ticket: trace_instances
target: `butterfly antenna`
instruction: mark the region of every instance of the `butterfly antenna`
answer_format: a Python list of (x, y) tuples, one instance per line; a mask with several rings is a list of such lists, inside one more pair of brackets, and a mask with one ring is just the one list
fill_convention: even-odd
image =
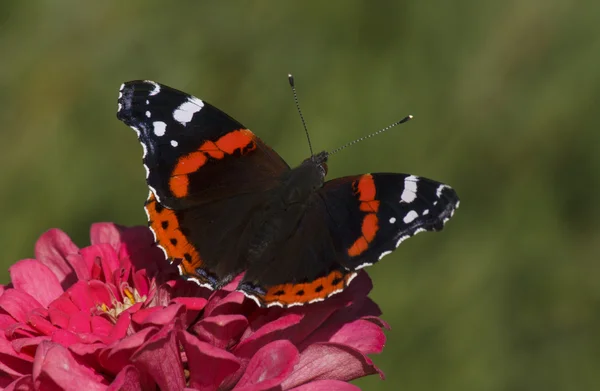
[(288, 80), (293, 93), (293, 97), (299, 114), (306, 134), (310, 151), (311, 155), (312, 158), (314, 155), (312, 147), (311, 142), (307, 128), (306, 123), (300, 108), (296, 90), (295, 85), (294, 78), (292, 74), (288, 74)]
[(402, 119), (386, 127), (368, 135), (361, 137), (342, 146), (328, 153), (332, 155), (350, 146), (367, 139), (382, 133), (396, 126), (406, 122), (412, 119), (413, 117), (412, 115), (408, 115)]

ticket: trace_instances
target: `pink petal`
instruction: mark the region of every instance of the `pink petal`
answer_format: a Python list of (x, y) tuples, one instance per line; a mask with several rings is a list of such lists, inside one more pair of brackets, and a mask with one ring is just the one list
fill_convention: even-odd
[(52, 341), (65, 347), (69, 347), (74, 344), (79, 344), (82, 342), (78, 335), (70, 331), (61, 329), (56, 331), (52, 334)]
[(116, 375), (125, 366), (129, 364), (132, 354), (153, 335), (158, 331), (156, 328), (145, 328), (138, 332), (118, 340), (100, 352), (99, 357), (100, 364), (110, 373)]
[(19, 378), (7, 386), (4, 390), (5, 391), (34, 391), (34, 387), (32, 377), (31, 375), (27, 375)]
[(108, 341), (113, 342), (121, 339), (125, 337), (129, 328), (131, 325), (131, 315), (127, 313), (122, 313), (118, 318), (116, 323), (108, 336), (109, 337)]
[(49, 316), (51, 323), (55, 326), (62, 328), (67, 328), (70, 316), (64, 312), (56, 309), (49, 309)]
[(107, 387), (101, 383), (103, 378), (88, 368), (78, 363), (68, 351), (68, 350), (60, 345), (50, 342), (43, 342), (38, 348), (35, 358), (33, 370), (33, 378), (36, 389), (47, 390), (76, 390), (103, 391)]
[(109, 336), (114, 326), (112, 322), (101, 316), (92, 316), (91, 319), (91, 332), (96, 335), (103, 337)]
[(225, 378), (234, 374), (240, 367), (240, 362), (234, 355), (222, 349), (217, 348), (209, 344), (199, 340), (189, 333), (185, 331), (179, 331), (179, 340), (185, 351), (190, 372), (189, 386), (201, 391), (208, 391), (217, 390)]
[(71, 301), (69, 293), (65, 293), (58, 298), (49, 305), (49, 313), (54, 309), (58, 310), (68, 315), (70, 315), (78, 312), (81, 310)]
[(301, 353), (299, 362), (294, 369), (293, 373), (286, 379), (282, 383), (283, 389), (292, 388), (316, 380), (325, 380), (329, 379), (347, 381), (371, 374), (380, 373), (369, 358), (352, 348), (342, 345), (331, 343), (320, 343), (311, 345)]
[(92, 277), (107, 282), (114, 282), (113, 277), (113, 272), (119, 268), (119, 261), (117, 257), (117, 254), (114, 249), (108, 244), (98, 244), (81, 249), (81, 255), (89, 270), (93, 273), (94, 266), (99, 264), (102, 271), (102, 276), (97, 276), (92, 273)]
[(352, 384), (337, 380), (317, 380), (291, 389), (291, 391), (329, 391), (333, 390), (338, 391), (360, 391), (360, 388)]
[(138, 349), (130, 359), (137, 367), (142, 369), (154, 379), (157, 384), (159, 389), (163, 391), (177, 391), (185, 388), (185, 380), (181, 356), (179, 352), (179, 346), (176, 339), (176, 333), (172, 326), (165, 326)]
[(16, 352), (23, 353), (28, 356), (34, 357), (35, 351), (37, 347), (41, 342), (46, 340), (50, 340), (50, 337), (46, 336), (38, 336), (40, 337), (25, 338), (21, 338), (11, 341), (13, 348)]
[(133, 273), (133, 283), (134, 287), (141, 296), (147, 296), (150, 290), (149, 280), (146, 274), (146, 270), (144, 268)]
[(96, 306), (100, 306), (104, 304), (109, 307), (112, 307), (112, 294), (106, 283), (96, 280), (88, 281), (89, 292), (92, 298), (92, 300)]
[(171, 323), (182, 314), (185, 312), (185, 308), (179, 304), (174, 304), (165, 308), (157, 307), (153, 307), (143, 310), (141, 310), (132, 315), (132, 320), (136, 323), (142, 325), (153, 325), (162, 326)]
[(385, 335), (379, 326), (367, 320), (358, 319), (350, 323), (343, 324), (338, 326), (337, 330), (325, 327), (320, 329), (301, 344), (299, 349), (302, 349), (318, 342), (333, 342), (351, 347), (365, 354), (380, 353), (384, 346), (386, 338)]
[(35, 254), (37, 259), (44, 264), (49, 267), (58, 279), (63, 289), (66, 289), (78, 280), (72, 268), (66, 260), (66, 256), (72, 254), (77, 254), (79, 249), (63, 231), (56, 229), (51, 229), (42, 235), (36, 243), (35, 248)]
[(58, 279), (50, 269), (39, 261), (32, 259), (26, 259), (18, 262), (9, 268), (12, 283), (15, 288), (24, 291), (34, 298), (41, 304), (46, 307), (55, 299), (59, 297), (64, 292)]
[(82, 280), (86, 281), (91, 279), (91, 271), (83, 258), (81, 254), (70, 254), (66, 256), (66, 260), (72, 268), (76, 275), (78, 280)]
[(286, 340), (278, 340), (270, 343), (259, 350), (251, 359), (243, 375), (234, 389), (237, 391), (255, 391), (270, 390), (279, 385), (290, 375), (299, 359), (297, 350), (293, 344)]
[(23, 323), (27, 322), (27, 317), (30, 312), (37, 308), (42, 307), (38, 301), (28, 294), (22, 291), (15, 289), (7, 289), (0, 298), (0, 308), (10, 315), (16, 320)]
[(6, 338), (13, 340), (15, 339), (24, 338), (35, 337), (40, 336), (40, 333), (36, 330), (25, 324), (21, 323), (16, 323), (7, 327), (4, 331)]
[(29, 325), (36, 330), (45, 335), (50, 335), (58, 329), (51, 322), (44, 318), (34, 313), (30, 313), (28, 316), (27, 323)]
[(91, 226), (90, 233), (91, 243), (92, 245), (103, 244), (109, 244), (115, 251), (115, 252), (119, 250), (121, 242), (121, 235), (120, 230), (115, 224), (111, 223), (96, 223)]
[(85, 333), (91, 333), (91, 316), (89, 312), (83, 311), (72, 315), (69, 320), (68, 330), (78, 334)]
[(193, 326), (193, 330), (200, 340), (207, 342), (216, 347), (224, 349), (229, 347), (229, 345), (238, 340), (248, 325), (248, 321), (244, 315), (220, 315), (203, 318)]
[(139, 371), (132, 365), (128, 365), (121, 370), (118, 374), (115, 379), (110, 385), (106, 391), (143, 391)]
[(31, 373), (33, 358), (25, 354), (16, 352), (11, 343), (3, 339), (0, 339), (0, 357), (2, 358), (0, 361), (0, 371), (9, 375), (15, 378)]
[(283, 315), (259, 328), (255, 333), (244, 339), (238, 344), (234, 350), (234, 354), (239, 357), (248, 358), (253, 356), (258, 349), (273, 341), (278, 340), (289, 329), (294, 327), (303, 317), (303, 315), (298, 313), (284, 313)]
[[(89, 287), (88, 282), (83, 281), (79, 281), (72, 286), (67, 292), (71, 301), (76, 305), (79, 310), (84, 312), (88, 312), (92, 309), (96, 308), (95, 304), (94, 299), (91, 294)], [(71, 315), (75, 315), (75, 313)]]
[(233, 292), (229, 292), (223, 289), (213, 292), (205, 309), (205, 316), (214, 316), (224, 314), (240, 313), (244, 303), (248, 302), (243, 293), (237, 291)]

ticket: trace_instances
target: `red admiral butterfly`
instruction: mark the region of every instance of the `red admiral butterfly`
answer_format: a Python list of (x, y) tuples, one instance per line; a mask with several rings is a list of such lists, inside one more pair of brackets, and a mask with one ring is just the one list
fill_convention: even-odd
[(412, 175), (388, 173), (366, 174), (334, 179), (326, 182), (328, 152), (317, 153), (292, 170), (281, 157), (244, 126), (208, 103), (182, 92), (152, 81), (131, 81), (122, 85), (119, 93), (117, 117), (136, 131), (143, 148), (143, 161), (150, 193), (145, 205), (150, 227), (167, 257), (178, 262), (181, 274), (210, 289), (219, 289), (241, 272), (246, 271), (238, 289), (261, 306), (292, 306), (321, 301), (343, 290), (356, 275), (358, 270), (375, 263), (398, 247), (404, 240), (420, 232), (440, 230), (458, 206), (459, 200), (454, 190), (445, 184)]

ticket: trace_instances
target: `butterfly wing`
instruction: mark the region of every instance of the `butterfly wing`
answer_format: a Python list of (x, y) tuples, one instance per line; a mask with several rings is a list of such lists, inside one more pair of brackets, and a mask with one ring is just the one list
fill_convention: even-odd
[(347, 270), (357, 270), (375, 263), (398, 247), (403, 241), (420, 232), (441, 230), (459, 205), (459, 199), (455, 191), (447, 185), (425, 178), (404, 174), (379, 173), (340, 178), (328, 181), (320, 191), (325, 203), (330, 217), (328, 221), (330, 234), (334, 239), (340, 255), (339, 261)]
[(279, 254), (271, 259), (262, 260), (259, 265), (251, 265), (238, 288), (262, 306), (276, 305), (285, 307), (319, 301), (343, 290), (356, 275), (358, 270), (375, 263), (398, 247), (404, 240), (420, 232), (441, 230), (459, 204), (458, 196), (449, 186), (424, 178), (402, 174), (367, 174), (330, 180), (314, 196), (296, 230)]
[(195, 278), (203, 285), (214, 287), (223, 283), (239, 270), (234, 253), (237, 247), (230, 242), (243, 228), (252, 212), (262, 204), (269, 190), (277, 186), (278, 177), (290, 168), (282, 158), (244, 126), (210, 104), (188, 94), (152, 81), (133, 81), (122, 84), (119, 95), (117, 117), (136, 131), (143, 148), (143, 161), (150, 193), (146, 206), (149, 222), (157, 241), (169, 258), (181, 260), (180, 267), (182, 274)]

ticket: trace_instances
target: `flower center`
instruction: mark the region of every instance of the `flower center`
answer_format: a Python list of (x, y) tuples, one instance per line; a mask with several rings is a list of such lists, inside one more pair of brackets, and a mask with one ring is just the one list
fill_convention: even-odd
[(112, 309), (103, 303), (97, 308), (108, 315), (114, 323), (121, 313), (138, 303), (144, 303), (147, 299), (146, 295), (141, 296), (137, 290), (126, 285), (122, 288), (121, 292), (122, 300), (118, 300), (117, 298), (113, 297), (112, 302)]

